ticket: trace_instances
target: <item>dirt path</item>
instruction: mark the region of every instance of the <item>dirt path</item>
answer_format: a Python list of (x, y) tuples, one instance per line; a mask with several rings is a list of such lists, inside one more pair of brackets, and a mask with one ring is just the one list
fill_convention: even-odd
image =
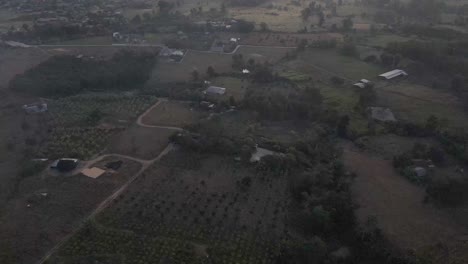
[[(85, 218), (81, 222), (72, 232), (67, 235), (58, 243), (50, 250), (46, 253), (44, 257), (40, 259), (37, 263), (42, 264), (46, 262), (49, 258), (59, 250), (59, 248), (63, 245), (84, 226), (86, 222), (87, 222), (93, 218), (102, 211), (113, 201), (125, 191), (131, 183), (133, 183), (137, 178), (143, 174), (145, 170), (153, 164), (158, 161), (167, 154), (174, 149), (174, 146), (171, 142), (156, 158), (149, 160), (145, 160), (130, 156), (118, 154), (109, 154), (101, 155), (93, 159), (86, 162), (84, 168), (88, 168), (97, 162), (107, 157), (118, 157), (127, 159), (132, 160), (138, 162), (142, 164), (142, 168), (125, 183), (117, 190), (103, 201)], [(147, 127), (169, 129), (179, 130), (183, 130), (182, 128), (174, 127), (155, 126), (151, 126), (147, 125), (142, 122), (144, 116), (149, 113), (152, 109), (156, 107), (162, 102), (168, 99), (159, 98), (157, 102), (137, 118), (136, 124), (140, 126)]]
[[(466, 258), (460, 259), (460, 255), (468, 254), (468, 245), (465, 241), (467, 232), (463, 227), (458, 225), (442, 212), (429, 204), (424, 204), (425, 190), (411, 183), (394, 171), (391, 161), (373, 157), (358, 151), (349, 145), (344, 148), (344, 159), (346, 167), (358, 175), (352, 187), (353, 195), (360, 207), (357, 211), (357, 216), (361, 223), (365, 222), (368, 216), (376, 216), (379, 226), (390, 241), (403, 249), (413, 249), (417, 251), (427, 249), (442, 243), (445, 248), (436, 254), (441, 261), (434, 263), (465, 263)], [(455, 259), (463, 261), (459, 262)]]

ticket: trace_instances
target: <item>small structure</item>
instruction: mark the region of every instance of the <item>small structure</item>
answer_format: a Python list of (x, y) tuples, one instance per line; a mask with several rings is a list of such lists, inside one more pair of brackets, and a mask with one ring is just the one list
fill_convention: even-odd
[(404, 71), (402, 70), (396, 69), (382, 74), (378, 76), (386, 80), (390, 80), (397, 77), (402, 76), (407, 76), (408, 74)]
[(25, 112), (30, 114), (33, 113), (42, 113), (48, 111), (48, 107), (46, 103), (34, 103), (36, 104), (23, 105), (23, 107), (22, 107), (25, 111)]
[(269, 150), (264, 148), (256, 147), (256, 149), (254, 153), (252, 153), (250, 160), (251, 163), (258, 162), (260, 161), (262, 157), (270, 155), (279, 155), (279, 153), (274, 151)]
[(176, 49), (171, 49), (167, 47), (165, 47), (160, 51), (159, 56), (163, 57), (167, 57), (176, 56), (180, 57), (184, 56), (184, 51)]
[(387, 122), (393, 122), (397, 121), (393, 113), (389, 108), (377, 107), (369, 107), (368, 111), (369, 111), (371, 118), (378, 121)]
[(425, 178), (423, 177), (427, 176), (427, 172), (426, 168), (422, 167), (415, 167), (413, 170), (414, 174), (419, 178)]
[(202, 109), (210, 110), (214, 108), (215, 106), (216, 105), (212, 103), (207, 101), (203, 101), (201, 102), (200, 103), (200, 107), (204, 108)]
[(366, 79), (361, 79), (361, 80), (354, 84), (352, 85), (354, 86), (363, 89), (361, 88), (365, 88), (372, 85), (372, 82)]
[(52, 169), (56, 169), (60, 171), (61, 172), (68, 172), (74, 170), (78, 165), (79, 160), (78, 159), (68, 158), (63, 158), (53, 162), (50, 167)]
[(242, 72), (244, 74), (248, 74), (251, 72), (247, 69), (243, 69)]
[(205, 95), (213, 95), (220, 96), (225, 94), (226, 90), (226, 88), (214, 86), (209, 86), (204, 92)]
[(95, 179), (99, 177), (106, 172), (105, 171), (99, 168), (95, 167), (92, 168), (86, 168), (81, 171), (82, 174), (88, 177)]

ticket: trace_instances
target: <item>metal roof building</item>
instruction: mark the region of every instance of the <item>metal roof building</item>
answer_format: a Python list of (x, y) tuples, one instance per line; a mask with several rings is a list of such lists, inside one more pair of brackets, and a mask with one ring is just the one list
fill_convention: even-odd
[(219, 87), (215, 86), (211, 86), (207, 88), (204, 92), (205, 94), (214, 95), (224, 95), (226, 91), (226, 88)]
[(397, 69), (390, 71), (380, 75), (378, 76), (387, 80), (393, 79), (393, 78), (401, 76), (406, 76), (408, 75), (405, 71)]

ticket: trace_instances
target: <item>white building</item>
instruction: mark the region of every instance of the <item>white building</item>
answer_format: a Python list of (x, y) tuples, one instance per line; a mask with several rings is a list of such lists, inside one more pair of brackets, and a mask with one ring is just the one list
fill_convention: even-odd
[(388, 80), (401, 76), (406, 76), (408, 75), (405, 71), (397, 69), (390, 71), (382, 74), (378, 76), (384, 79)]

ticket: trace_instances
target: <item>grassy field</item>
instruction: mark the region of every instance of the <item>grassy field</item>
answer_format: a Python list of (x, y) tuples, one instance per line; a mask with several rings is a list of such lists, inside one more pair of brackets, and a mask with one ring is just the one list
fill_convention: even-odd
[(306, 73), (315, 72), (322, 72), (329, 75), (334, 75), (347, 78), (353, 81), (362, 79), (363, 78), (371, 80), (376, 79), (378, 75), (385, 71), (376, 65), (366, 63), (355, 58), (340, 55), (336, 50), (327, 50), (311, 49), (313, 50), (308, 50), (299, 56), (297, 60), (297, 67), (295, 71)]
[(107, 152), (112, 153), (121, 154), (148, 160), (156, 158), (169, 143), (169, 138), (174, 132), (174, 130), (155, 128), (140, 127), (135, 125), (131, 127), (114, 138), (109, 145)]
[(244, 79), (237, 78), (231, 77), (218, 77), (212, 80), (211, 81), (212, 85), (217, 86), (224, 87), (226, 88), (226, 92), (225, 97), (229, 98), (231, 96), (237, 101), (241, 101), (244, 99), (244, 95), (248, 86), (250, 85), (248, 80)]
[(182, 127), (193, 124), (203, 115), (195, 109), (189, 103), (173, 102), (169, 101), (167, 102), (165, 101), (160, 103), (157, 107), (153, 108), (148, 114), (146, 114), (142, 120), (143, 123), (147, 125), (154, 125), (165, 126)]
[(368, 37), (365, 44), (369, 46), (377, 47), (380, 48), (384, 48), (386, 47), (388, 43), (395, 42), (403, 42), (418, 39), (415, 37), (406, 37), (393, 34), (388, 35), (390, 34), (380, 35), (380, 34), (372, 37)]
[(377, 90), (380, 105), (390, 106), (398, 118), (419, 123), (424, 123), (430, 115), (434, 115), (440, 118), (448, 120), (450, 127), (468, 127), (468, 116), (462, 104), (458, 98), (446, 92), (419, 85), (412, 84), (404, 81), (399, 83), (375, 89)]
[[(263, 180), (255, 176), (252, 171), (233, 161), (232, 157), (212, 156), (203, 156), (193, 153), (183, 153), (177, 151), (169, 154), (158, 164), (151, 168), (120, 197), (115, 203), (69, 241), (48, 263), (54, 263), (75, 260), (81, 256), (87, 256), (91, 261), (105, 255), (108, 260), (131, 259), (131, 263), (171, 262), (176, 263), (206, 263), (207, 256), (216, 263), (271, 263), (278, 253), (278, 245), (284, 233), (287, 201), (285, 179), (282, 177)], [(253, 177), (250, 187), (240, 186), (239, 181), (246, 176)], [(109, 255), (109, 252), (118, 252), (118, 255)]]

